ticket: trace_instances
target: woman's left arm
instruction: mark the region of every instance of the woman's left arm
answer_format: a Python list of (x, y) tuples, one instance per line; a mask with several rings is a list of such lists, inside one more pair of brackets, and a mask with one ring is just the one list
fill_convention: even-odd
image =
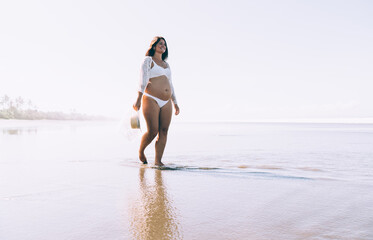
[[(180, 113), (180, 109), (177, 102), (175, 93), (172, 81), (172, 72), (170, 75), (170, 80), (169, 78), (172, 93), (171, 98), (174, 105), (175, 111), (175, 115), (178, 115)], [(167, 64), (169, 68), (171, 73), (171, 70), (169, 65), (167, 62)]]

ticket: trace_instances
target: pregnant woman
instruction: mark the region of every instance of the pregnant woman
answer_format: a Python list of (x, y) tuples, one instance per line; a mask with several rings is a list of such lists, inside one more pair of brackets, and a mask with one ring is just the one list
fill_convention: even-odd
[(161, 160), (166, 145), (168, 129), (171, 121), (172, 113), (172, 102), (175, 109), (175, 115), (178, 115), (180, 111), (179, 107), (177, 103), (174, 89), (171, 78), (171, 72), (169, 64), (165, 61), (168, 56), (168, 50), (166, 40), (162, 37), (155, 37), (152, 41), (142, 64), (141, 70), (140, 85), (138, 91), (138, 97), (133, 107), (135, 110), (139, 110), (142, 103), (144, 116), (147, 126), (147, 130), (142, 137), (139, 152), (139, 159), (143, 164), (147, 164), (147, 159), (144, 152), (146, 147), (150, 144), (155, 137), (158, 136), (155, 146), (155, 165), (162, 166), (163, 164)]

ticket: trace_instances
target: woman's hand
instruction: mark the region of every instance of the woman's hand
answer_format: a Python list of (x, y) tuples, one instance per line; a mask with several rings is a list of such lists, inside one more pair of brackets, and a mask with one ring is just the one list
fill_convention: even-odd
[(178, 115), (180, 112), (179, 106), (176, 104), (174, 104), (175, 111), (175, 115)]
[(134, 110), (139, 111), (141, 106), (141, 98), (138, 98), (134, 104), (133, 105)]
[(141, 101), (143, 93), (142, 92), (138, 92), (138, 96), (136, 101), (133, 105), (134, 110), (139, 111), (141, 106)]

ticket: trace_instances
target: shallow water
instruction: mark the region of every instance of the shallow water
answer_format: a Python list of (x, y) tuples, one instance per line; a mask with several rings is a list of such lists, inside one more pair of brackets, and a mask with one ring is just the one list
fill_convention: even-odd
[(165, 168), (153, 167), (154, 143), (146, 150), (150, 166), (143, 166), (136, 160), (140, 133), (119, 127), (117, 122), (6, 121), (0, 121), (0, 239), (210, 239), (373, 239), (373, 233), (373, 170), (373, 124), (306, 124), (242, 123), (173, 123), (169, 131), (168, 143), (164, 156)]
[[(215, 167), (234, 172), (251, 172), (256, 171), (270, 173), (277, 175), (338, 180), (359, 181), (372, 183), (373, 177), (373, 125), (365, 124), (260, 124), (251, 123), (232, 124), (194, 124), (182, 126), (186, 129), (194, 129), (188, 132), (184, 132), (185, 136), (181, 141), (175, 137), (175, 142), (170, 142), (169, 146), (172, 145), (173, 152), (168, 155), (172, 162), (194, 166)], [(182, 142), (186, 149), (177, 147), (177, 141)]]
[[(243, 176), (251, 176), (255, 173), (269, 176), (300, 177), (315, 179), (343, 180), (369, 183), (373, 183), (373, 124), (326, 124), (248, 123), (174, 123), (170, 128), (168, 141), (163, 160), (168, 165), (180, 170), (206, 170), (224, 173), (230, 173)], [(53, 121), (0, 121), (0, 143), (2, 147), (0, 154), (0, 162), (29, 161), (119, 161), (126, 165), (137, 164), (137, 150), (141, 135), (139, 131), (119, 128), (117, 122), (65, 122)], [(150, 162), (154, 161), (154, 142), (146, 150)]]

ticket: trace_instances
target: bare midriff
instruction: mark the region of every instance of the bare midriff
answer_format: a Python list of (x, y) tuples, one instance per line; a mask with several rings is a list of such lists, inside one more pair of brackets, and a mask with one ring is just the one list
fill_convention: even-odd
[(149, 79), (149, 82), (146, 88), (145, 92), (153, 96), (165, 101), (169, 100), (171, 97), (171, 89), (170, 84), (168, 79), (165, 75), (161, 75), (163, 76), (160, 76), (152, 78)]

